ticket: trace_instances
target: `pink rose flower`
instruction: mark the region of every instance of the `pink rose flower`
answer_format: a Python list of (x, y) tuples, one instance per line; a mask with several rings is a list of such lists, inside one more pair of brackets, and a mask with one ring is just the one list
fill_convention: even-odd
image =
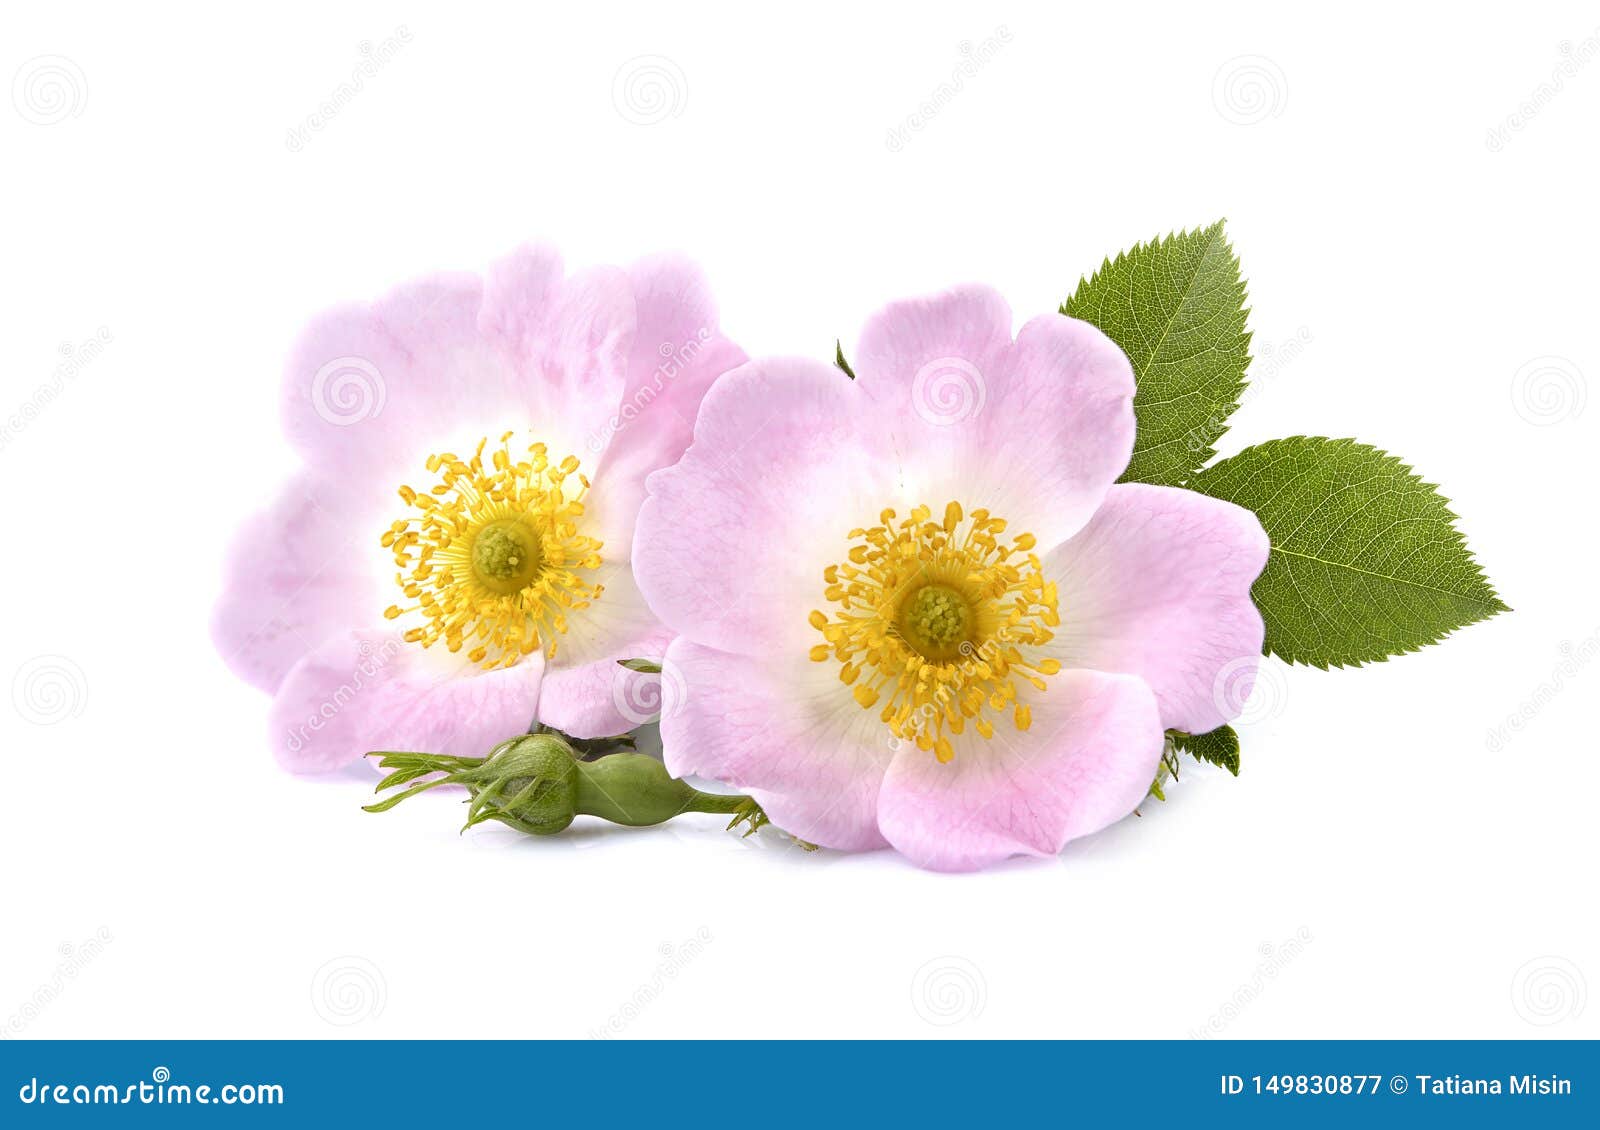
[(496, 264), (486, 276), (443, 275), (406, 286), (373, 305), (335, 309), (312, 324), (292, 354), (284, 382), (283, 420), (305, 464), (271, 508), (244, 526), (233, 547), (213, 628), (217, 648), (237, 674), (272, 695), (272, 745), (282, 764), (295, 771), (328, 771), (379, 748), (479, 756), (537, 719), (582, 738), (624, 733), (641, 722), (617, 659), (662, 655), (671, 636), (645, 606), (632, 576), (630, 550), (647, 474), (676, 460), (689, 442), (699, 401), (714, 378), (745, 358), (718, 330), (715, 307), (697, 270), (672, 257), (565, 277), (557, 255), (527, 248)]
[(1227, 723), (1248, 693), (1264, 632), (1249, 589), (1267, 561), (1268, 539), (1252, 512), (1187, 490), (1116, 482), (1132, 453), (1134, 375), (1124, 354), (1092, 325), (1054, 314), (1030, 320), (1013, 339), (1011, 310), (996, 292), (975, 287), (891, 306), (869, 322), (854, 357), (857, 381), (832, 366), (801, 359), (756, 360), (724, 376), (706, 396), (684, 458), (651, 477), (634, 544), (634, 568), (647, 601), (676, 638), (664, 665), (682, 700), (661, 718), (666, 761), (674, 775), (703, 774), (752, 793), (776, 824), (806, 840), (849, 851), (892, 846), (925, 868), (972, 870), (1016, 854), (1046, 855), (1127, 815), (1148, 793), (1169, 727), (1200, 734)]

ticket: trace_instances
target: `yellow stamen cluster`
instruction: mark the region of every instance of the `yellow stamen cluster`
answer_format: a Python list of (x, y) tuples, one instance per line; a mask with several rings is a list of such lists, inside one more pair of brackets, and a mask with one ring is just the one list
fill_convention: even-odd
[(388, 607), (384, 615), (389, 619), (420, 612), (424, 623), (405, 632), (405, 639), (428, 647), (442, 640), (451, 653), (469, 648), (468, 659), (487, 668), (509, 667), (544, 645), (548, 658), (556, 655), (556, 636), (567, 632), (567, 613), (586, 607), (601, 595), (602, 586), (584, 580), (578, 572), (599, 569), (601, 542), (577, 533), (589, 480), (580, 475), (570, 484), (580, 462), (570, 455), (552, 466), (544, 443), (530, 445), (527, 460), (513, 462), (507, 432), (485, 466), (486, 439), (480, 441), (470, 461), (448, 452), (428, 456), (426, 466), (440, 481), (424, 492), (401, 485), (399, 496), (419, 513), (394, 522), (382, 537), (382, 545), (393, 551), (399, 586), (413, 605)]
[(876, 527), (851, 530), (847, 561), (824, 569), (824, 597), (835, 606), (831, 615), (812, 610), (809, 621), (827, 641), (810, 649), (811, 660), (840, 662), (839, 677), (864, 709), (882, 704), (880, 718), (897, 738), (908, 740), (947, 763), (955, 756), (950, 736), (962, 734), (969, 721), (986, 740), (995, 734), (990, 714), (1009, 714), (1018, 731), (1030, 728), (1032, 711), (1018, 697), (1018, 680), (1044, 691), (1045, 678), (1061, 670), (1057, 659), (1030, 660), (1025, 650), (1048, 643), (1060, 622), (1056, 585), (1044, 579), (1033, 535), (1024, 533), (1007, 543), (998, 539), (1008, 524), (982, 508), (967, 514), (952, 500), (938, 522), (925, 504), (897, 523), (894, 509), (883, 510)]

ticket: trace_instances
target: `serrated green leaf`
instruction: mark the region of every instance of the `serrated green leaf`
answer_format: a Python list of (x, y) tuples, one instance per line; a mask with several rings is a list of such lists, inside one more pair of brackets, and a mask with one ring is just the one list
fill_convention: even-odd
[(1242, 392), (1250, 359), (1245, 285), (1221, 220), (1208, 227), (1139, 245), (1105, 262), (1092, 278), (1082, 280), (1060, 312), (1090, 322), (1107, 334), (1130, 357), (1137, 381), (1134, 403), (1137, 431), (1133, 455), (1121, 481), (1181, 485), (1209, 459)]
[(1237, 733), (1229, 726), (1225, 725), (1205, 734), (1195, 735), (1176, 730), (1167, 730), (1167, 735), (1177, 749), (1188, 753), (1197, 759), (1226, 769), (1234, 776), (1238, 777), (1240, 765), (1240, 743)]
[(618, 665), (636, 672), (658, 674), (663, 670), (659, 661), (651, 659), (639, 658), (632, 658), (625, 660), (617, 660)]
[(1353, 440), (1300, 436), (1257, 445), (1200, 472), (1188, 487), (1255, 511), (1272, 542), (1268, 564), (1251, 592), (1266, 621), (1266, 652), (1321, 668), (1376, 662), (1436, 642), (1452, 631), (1508, 609), (1492, 589), (1465, 545), (1446, 500), (1397, 458)]

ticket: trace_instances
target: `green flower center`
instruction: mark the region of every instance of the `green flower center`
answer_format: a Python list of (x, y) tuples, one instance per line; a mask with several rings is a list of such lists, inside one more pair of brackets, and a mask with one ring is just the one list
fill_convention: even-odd
[(473, 568), (484, 585), (495, 592), (506, 593), (516, 592), (527, 586), (539, 573), (544, 562), (537, 536), (518, 521), (510, 520), (494, 522), (483, 527), (473, 540), (471, 554)]
[(963, 655), (963, 646), (973, 643), (974, 610), (966, 596), (956, 589), (943, 584), (929, 583), (911, 592), (901, 605), (897, 624), (904, 640), (928, 660), (947, 661)]

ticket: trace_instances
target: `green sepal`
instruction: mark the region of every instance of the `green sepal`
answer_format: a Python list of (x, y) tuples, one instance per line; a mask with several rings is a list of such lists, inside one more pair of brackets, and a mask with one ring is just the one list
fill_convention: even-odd
[(855, 380), (856, 376), (844, 355), (842, 349), (842, 343), (836, 338), (836, 357), (835, 362), (836, 366), (844, 372), (850, 379)]
[(588, 761), (580, 760), (572, 745), (561, 735), (544, 731), (503, 742), (484, 758), (465, 758), (410, 752), (375, 753), (382, 768), (391, 770), (379, 783), (377, 792), (406, 785), (402, 791), (365, 807), (367, 812), (385, 812), (412, 796), (443, 785), (461, 785), (468, 790), (468, 813), (462, 831), (492, 820), (532, 835), (552, 835), (566, 829), (577, 815), (591, 815), (625, 826), (651, 826), (690, 812), (732, 815), (731, 827), (748, 822), (750, 834), (769, 821), (759, 805), (749, 796), (706, 793), (671, 775), (656, 758), (632, 752), (613, 753)]

